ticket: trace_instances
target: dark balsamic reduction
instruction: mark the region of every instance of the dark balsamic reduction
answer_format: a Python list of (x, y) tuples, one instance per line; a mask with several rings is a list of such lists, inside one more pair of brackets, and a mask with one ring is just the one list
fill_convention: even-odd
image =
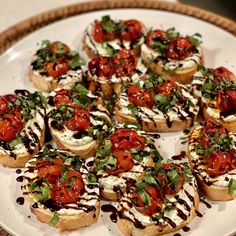
[(182, 220), (186, 221), (187, 219), (187, 215), (184, 214), (183, 211), (177, 208), (177, 214)]
[(23, 205), (24, 203), (24, 197), (18, 197), (16, 200), (16, 201), (19, 205)]
[(181, 236), (181, 234), (177, 233), (176, 233), (172, 236)]
[(45, 134), (44, 141), (46, 142), (50, 142), (52, 139), (52, 137), (48, 123), (48, 117), (46, 117), (44, 118), (45, 126)]
[(116, 206), (115, 208), (114, 206), (110, 204), (106, 204), (101, 206), (101, 210), (104, 212), (113, 212), (111, 213), (116, 212), (117, 212)]
[(18, 176), (16, 179), (17, 182), (23, 182), (24, 176)]
[(31, 206), (36, 209), (37, 207), (38, 209), (38, 204), (36, 202)]
[(195, 210), (197, 216), (199, 217), (203, 217), (202, 213), (198, 212), (200, 211)]
[(15, 173), (16, 172), (18, 174), (19, 174), (23, 171), (20, 169), (16, 169)]
[(182, 152), (178, 155), (172, 156), (171, 159), (174, 160), (180, 160), (185, 159), (186, 155), (186, 152), (184, 151), (180, 151)]
[(206, 201), (202, 198), (200, 198), (200, 202), (201, 202), (209, 209), (213, 207)]
[(184, 129), (183, 132), (186, 136), (190, 131), (190, 129)]
[(176, 224), (169, 218), (167, 217), (163, 217), (163, 219), (167, 221), (169, 225), (171, 225), (172, 228), (176, 228)]
[(56, 129), (56, 130), (60, 131), (64, 129), (63, 125), (59, 125), (56, 121), (52, 121), (51, 124), (52, 128)]
[(80, 139), (84, 137), (84, 136), (88, 136), (88, 132), (84, 130), (80, 130), (80, 131), (74, 134), (73, 137), (76, 139)]
[(184, 232), (189, 232), (190, 230), (190, 228), (186, 226), (185, 226), (182, 228)]
[(87, 166), (92, 167), (94, 165), (94, 161), (92, 159), (91, 161), (87, 162)]
[(159, 139), (160, 138), (160, 134), (151, 134), (152, 137), (156, 139)]

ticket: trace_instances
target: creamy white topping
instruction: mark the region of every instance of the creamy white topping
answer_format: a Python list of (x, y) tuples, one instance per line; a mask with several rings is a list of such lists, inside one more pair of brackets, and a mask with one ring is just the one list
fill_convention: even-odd
[[(80, 172), (82, 176), (85, 187), (85, 191), (81, 196), (79, 201), (79, 205), (92, 206), (96, 207), (96, 205), (99, 201), (99, 188), (97, 183), (92, 184), (93, 188), (89, 187), (89, 185), (92, 185), (88, 181), (88, 174), (91, 168), (86, 164), (92, 161), (94, 161), (94, 158), (88, 158), (84, 163), (83, 161), (81, 168), (80, 167)], [(24, 171), (24, 178), (22, 186), (23, 194), (24, 195), (28, 195), (33, 201), (33, 202), (37, 203), (39, 208), (44, 209), (46, 209), (44, 205), (39, 203), (38, 200), (29, 187), (30, 183), (36, 178), (37, 178), (37, 169), (34, 169), (34, 171), (28, 171), (29, 168), (35, 167), (35, 165), (37, 160), (35, 157), (26, 163)], [(78, 205), (77, 204), (69, 203), (71, 204), (66, 204), (66, 208), (62, 208), (58, 211), (57, 211), (59, 215), (68, 215), (68, 216), (77, 214), (82, 213), (85, 211), (82, 207), (78, 207)], [(70, 155), (73, 156), (73, 154)]]
[[(194, 170), (195, 168), (197, 174), (199, 174), (206, 183), (210, 183), (212, 186), (219, 187), (228, 187), (230, 179), (232, 178), (232, 179), (236, 180), (236, 169), (231, 170), (225, 174), (215, 177), (210, 177), (206, 171), (206, 162), (204, 161), (204, 157), (199, 156), (196, 152), (195, 148), (195, 144), (194, 140), (198, 140), (202, 126), (198, 125), (194, 130), (191, 135), (191, 138), (189, 142), (189, 150), (192, 161), (194, 164)], [(234, 134), (230, 133), (229, 136), (233, 138), (234, 142), (235, 144), (236, 142), (236, 134)], [(236, 146), (234, 146), (233, 149), (236, 149)]]

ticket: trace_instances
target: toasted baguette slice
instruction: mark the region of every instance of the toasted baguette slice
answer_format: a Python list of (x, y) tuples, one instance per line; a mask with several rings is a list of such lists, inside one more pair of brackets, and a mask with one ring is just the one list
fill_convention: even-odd
[[(123, 90), (116, 102), (115, 112), (116, 118), (119, 123), (124, 123), (127, 121), (136, 122), (141, 125), (142, 130), (149, 132), (171, 132), (180, 131), (190, 127), (195, 121), (199, 112), (198, 99), (194, 98), (185, 86), (169, 80), (163, 80), (161, 76), (156, 77), (151, 76), (143, 81), (141, 81), (136, 85), (132, 85)], [(168, 101), (163, 105), (154, 100), (159, 96), (159, 99), (174, 99), (174, 102)], [(171, 91), (169, 95), (163, 95), (160, 91), (169, 87)], [(149, 89), (150, 93), (145, 85), (149, 83), (153, 84), (153, 88)], [(154, 86), (154, 85), (159, 80), (161, 84)], [(189, 105), (185, 107), (184, 103)], [(168, 108), (163, 107), (165, 106), (169, 106)]]
[[(67, 231), (76, 230), (83, 227), (91, 225), (93, 223), (97, 222), (100, 210), (99, 191), (98, 182), (89, 182), (89, 172), (92, 166), (88, 163), (94, 161), (93, 157), (84, 162), (79, 159), (79, 157), (71, 153), (57, 149), (46, 148), (26, 164), (23, 174), (23, 182), (22, 186), (23, 194), (30, 204), (30, 208), (40, 222), (49, 224), (49, 225), (57, 227), (61, 231)], [(37, 181), (40, 181), (44, 167), (48, 169), (53, 168), (55, 176), (51, 177), (49, 172), (44, 172), (45, 178), (37, 187)], [(46, 195), (44, 189), (44, 197), (39, 197), (43, 187), (48, 189)], [(60, 184), (66, 186), (63, 191), (60, 187), (59, 189)], [(63, 180), (61, 179), (65, 177), (65, 173), (68, 173), (67, 179)], [(60, 198), (60, 191), (64, 193), (63, 198)], [(68, 187), (72, 183), (73, 191)], [(36, 194), (34, 190), (36, 186), (38, 189)], [(54, 171), (58, 171), (58, 175)], [(72, 182), (70, 180), (73, 178)], [(80, 191), (79, 193), (75, 191)]]
[[(154, 153), (159, 153), (152, 142), (152, 138), (144, 132), (140, 131), (135, 131), (134, 127), (126, 128), (122, 125), (113, 127), (110, 133), (110, 136), (105, 140), (100, 148), (96, 153), (95, 168), (99, 184), (100, 184), (101, 197), (105, 200), (112, 201), (118, 201), (121, 197), (130, 187), (134, 185), (136, 181), (142, 177), (146, 168), (153, 165), (153, 158), (157, 158)], [(122, 169), (122, 158), (126, 158), (126, 169)], [(145, 152), (145, 156), (141, 157), (143, 152)], [(135, 158), (138, 154), (139, 159)], [(136, 147), (138, 141), (140, 144)], [(111, 165), (111, 169), (109, 169), (109, 165)], [(132, 149), (132, 151), (128, 150)], [(106, 150), (105, 152), (102, 150)]]
[[(67, 149), (83, 158), (94, 156), (98, 147), (111, 123), (111, 119), (109, 113), (101, 103), (101, 99), (95, 96), (82, 85), (81, 84), (77, 84), (74, 90), (61, 90), (55, 91), (49, 94), (49, 104), (47, 117), (49, 116), (48, 123), (53, 139), (57, 145), (61, 148)], [(64, 121), (58, 121), (58, 117), (63, 117), (67, 114), (69, 114), (69, 118), (64, 117)], [(78, 103), (85, 105), (83, 110)]]
[[(163, 191), (157, 188), (156, 185), (152, 185), (153, 181), (156, 176), (154, 175), (152, 179), (152, 184), (147, 187), (143, 187), (146, 189), (144, 190), (149, 196), (152, 205), (158, 204), (156, 211), (151, 207), (144, 207), (144, 209), (135, 204), (140, 204), (140, 199), (145, 199), (141, 197), (138, 197), (141, 186), (141, 184), (135, 191), (135, 187), (131, 188), (129, 192), (124, 195), (121, 199), (117, 208), (118, 211), (117, 216), (118, 214), (117, 224), (122, 233), (126, 236), (130, 236), (132, 235), (139, 236), (143, 235), (154, 236), (172, 233), (177, 230), (182, 228), (191, 222), (191, 221), (195, 216), (198, 208), (199, 202), (199, 196), (198, 194), (196, 181), (193, 177), (189, 182), (184, 182), (182, 187), (177, 193), (170, 195), (165, 195)], [(165, 203), (169, 203), (169, 210), (167, 210)], [(141, 180), (140, 184), (146, 183), (145, 180)], [(154, 198), (149, 194), (156, 194)], [(159, 197), (158, 193), (161, 191), (162, 193)], [(160, 198), (159, 202), (156, 198)], [(146, 210), (149, 208), (149, 211)]]
[[(45, 121), (44, 123), (45, 114), (44, 99), (41, 94), (37, 92), (33, 93), (30, 93), (26, 90), (16, 90), (15, 94), (5, 95), (0, 98), (2, 103), (0, 125), (1, 131), (0, 139), (1, 143), (0, 154), (0, 163), (7, 167), (17, 168), (19, 167), (23, 167), (28, 160), (35, 154), (37, 154), (41, 147), (44, 143), (45, 133)], [(5, 111), (2, 110), (6, 107)]]
[[(231, 181), (236, 181), (236, 169), (230, 169), (224, 173), (220, 174), (221, 175), (217, 174), (214, 176), (207, 171), (207, 160), (210, 161), (212, 157), (211, 153), (206, 157), (197, 154), (197, 148), (201, 144), (200, 137), (207, 142), (207, 138), (205, 138), (205, 134), (203, 130), (208, 126), (211, 127), (209, 132), (213, 132), (212, 130), (218, 131), (220, 136), (220, 130), (226, 131), (223, 126), (215, 124), (210, 122), (206, 122), (203, 126), (199, 125), (195, 126), (189, 134), (188, 155), (191, 166), (196, 175), (199, 185), (203, 191), (203, 192), (209, 199), (219, 201), (225, 201), (234, 199), (236, 195), (236, 191), (232, 191), (232, 194), (229, 194)], [(217, 152), (221, 151), (226, 155), (230, 155), (231, 152), (236, 150), (235, 144), (232, 144), (232, 149), (228, 150), (220, 150), (220, 146), (214, 150)], [(225, 141), (230, 145), (229, 141), (230, 142), (236, 138), (234, 133), (229, 133), (225, 136), (229, 138)], [(212, 143), (212, 145), (217, 145), (217, 141), (216, 143)], [(218, 169), (213, 171), (219, 171)], [(220, 144), (223, 146), (225, 144)], [(224, 168), (222, 165), (222, 170)], [(216, 138), (217, 140), (220, 138)], [(226, 154), (225, 153), (230, 153)]]
[(36, 88), (42, 91), (47, 92), (62, 88), (70, 88), (77, 82), (81, 82), (84, 75), (84, 72), (81, 65), (82, 63), (80, 56), (77, 52), (73, 51), (65, 44), (59, 41), (51, 42), (48, 40), (44, 40), (42, 43), (41, 48), (37, 50), (34, 56), (33, 56), (28, 75), (30, 80)]
[[(201, 99), (201, 111), (205, 120), (214, 122), (220, 124), (232, 132), (236, 132), (236, 116), (235, 107), (234, 96), (236, 96), (236, 78), (232, 72), (227, 69), (223, 67), (219, 67), (215, 69), (207, 68), (202, 67), (199, 71), (194, 74), (192, 83), (193, 95)], [(207, 84), (212, 84), (211, 88), (207, 89)]]
[[(93, 57), (98, 55), (103, 56), (110, 56), (112, 53), (124, 48), (134, 50), (137, 56), (140, 55), (140, 47), (141, 45), (144, 41), (144, 34), (147, 30), (143, 23), (139, 21), (135, 20), (117, 20), (109, 19), (109, 21), (113, 24), (115, 28), (120, 25), (122, 24), (126, 29), (126, 34), (130, 33), (128, 27), (124, 25), (129, 22), (135, 21), (136, 22), (134, 23), (139, 25), (134, 28), (136, 29), (140, 28), (139, 36), (132, 43), (126, 36), (126, 40), (122, 39), (120, 35), (121, 28), (119, 28), (115, 29), (115, 33), (111, 32), (110, 33), (110, 34), (114, 34), (113, 40), (107, 40), (105, 36), (100, 43), (96, 41), (95, 40), (93, 36), (95, 24), (99, 23), (99, 21), (96, 21), (88, 25), (85, 31), (83, 39), (83, 50), (85, 51), (89, 58), (93, 58)], [(134, 30), (133, 31), (134, 27), (131, 26), (132, 30), (132, 36), (130, 37), (136, 37)]]
[[(203, 55), (202, 50), (199, 45), (201, 43), (198, 37), (192, 36), (195, 40), (190, 41), (188, 37), (179, 36), (179, 34), (172, 29), (165, 31), (159, 29), (148, 31), (148, 33), (145, 42), (141, 47), (141, 57), (145, 65), (152, 70), (152, 72), (159, 74), (163, 74), (164, 78), (169, 80), (173, 80), (183, 84), (187, 84), (191, 82), (193, 74), (197, 71), (197, 67), (203, 63)], [(172, 35), (176, 35), (175, 39)], [(197, 42), (195, 45), (194, 41)]]

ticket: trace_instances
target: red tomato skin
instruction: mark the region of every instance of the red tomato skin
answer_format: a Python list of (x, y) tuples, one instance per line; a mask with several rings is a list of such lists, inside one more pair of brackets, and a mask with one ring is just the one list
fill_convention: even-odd
[(175, 92), (178, 86), (176, 83), (176, 82), (168, 80), (165, 80), (163, 84), (159, 86), (157, 86), (154, 90), (154, 92), (158, 94), (162, 94), (164, 96), (169, 96), (174, 92)]
[(0, 115), (3, 115), (8, 109), (8, 108), (10, 101), (11, 101), (16, 98), (16, 95), (15, 94), (11, 94), (9, 95), (5, 95), (0, 97)]
[(153, 48), (153, 46), (151, 44), (152, 41), (160, 41), (164, 43), (167, 43), (168, 41), (168, 37), (166, 33), (163, 31), (158, 29), (153, 31), (149, 34), (148, 35), (145, 42), (146, 44), (149, 48)]
[(6, 120), (1, 120), (0, 123), (0, 141), (9, 142), (15, 139), (17, 134), (17, 129), (13, 126)]
[(136, 42), (137, 40), (143, 36), (141, 23), (138, 20), (133, 19), (129, 20), (123, 21), (125, 28), (124, 30), (121, 30), (121, 39), (126, 41), (130, 41), (132, 43)]
[(167, 58), (175, 60), (183, 60), (188, 57), (192, 55), (196, 48), (195, 47), (188, 39), (183, 37), (180, 37), (175, 39), (169, 44), (166, 52)]
[(63, 74), (64, 74), (70, 69), (68, 63), (68, 61), (66, 60), (55, 60), (57, 61), (49, 62), (44, 66), (45, 68), (45, 70), (49, 76), (53, 76), (51, 77), (56, 78)]
[(107, 32), (104, 30), (101, 22), (96, 22), (93, 29), (92, 36), (94, 40), (98, 43), (106, 42), (107, 41), (111, 41), (115, 39), (116, 37), (116, 33), (115, 31)]
[(131, 85), (128, 90), (128, 98), (131, 103), (137, 106), (144, 107), (146, 107), (150, 109), (153, 107), (154, 103), (153, 104), (153, 99), (151, 93), (147, 92), (140, 91), (138, 87), (135, 85)]
[(219, 81), (223, 79), (221, 78), (225, 78), (230, 80), (234, 78), (234, 74), (226, 68), (222, 66), (217, 68), (213, 71), (213, 73), (214, 77), (218, 80), (219, 80)]
[(63, 89), (58, 91), (57, 90), (55, 97), (54, 95), (53, 102), (55, 107), (58, 107), (62, 105), (72, 105), (73, 103), (73, 102), (69, 95), (70, 93), (70, 91), (68, 90)]
[(236, 90), (227, 90), (225, 91), (219, 91), (216, 98), (216, 102), (218, 107), (221, 113), (222, 112), (231, 112), (235, 111), (236, 113)]
[(74, 113), (72, 117), (68, 120), (65, 123), (66, 127), (71, 130), (74, 131), (85, 130), (89, 128), (90, 126), (90, 117), (89, 112), (83, 109), (78, 108), (74, 108)]

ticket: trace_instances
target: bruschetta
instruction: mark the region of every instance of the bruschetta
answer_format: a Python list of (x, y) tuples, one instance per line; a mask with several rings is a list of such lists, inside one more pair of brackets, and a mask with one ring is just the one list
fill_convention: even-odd
[(123, 49), (118, 51), (114, 55), (110, 57), (104, 56), (97, 56), (91, 59), (88, 64), (88, 74), (89, 88), (93, 93), (100, 89), (105, 99), (111, 98), (112, 93), (118, 95), (121, 91), (123, 85), (129, 83), (134, 83), (138, 81), (145, 76), (147, 69), (138, 59), (133, 50)]
[(99, 98), (93, 95), (81, 84), (76, 84), (76, 86), (71, 90), (64, 89), (51, 92), (48, 98), (49, 107), (47, 115), (48, 119), (48, 123), (53, 139), (58, 146), (58, 147), (65, 148), (77, 154), (82, 158), (86, 158), (94, 155), (99, 144), (105, 136), (107, 131), (111, 125), (111, 119), (109, 113), (102, 105)]
[(90, 162), (94, 162), (91, 158), (85, 161), (83, 161), (77, 156), (69, 152), (49, 147), (46, 147), (26, 163), (23, 173), (23, 181), (22, 186), (23, 196), (27, 199), (30, 204), (30, 208), (40, 222), (45, 223), (56, 227), (62, 231), (66, 231), (75, 230), (90, 225), (98, 220), (99, 213), (100, 209), (99, 190), (98, 184), (95, 177), (89, 173), (91, 166)]
[(190, 127), (195, 121), (199, 111), (198, 100), (192, 96), (187, 87), (176, 82), (168, 80), (164, 80), (161, 75), (150, 75), (149, 77), (136, 84), (130, 85), (125, 88), (117, 99), (115, 111), (116, 118), (120, 124), (127, 121), (138, 122), (143, 130), (150, 132), (167, 132), (180, 131)]
[(161, 235), (173, 232), (187, 225), (194, 217), (199, 204), (199, 198), (196, 181), (193, 177), (190, 168), (185, 164), (166, 163), (161, 165), (159, 168), (155, 169), (147, 170), (143, 178), (134, 185), (129, 190), (120, 200), (117, 209), (117, 224), (122, 233), (127, 236), (135, 235), (138, 236), (144, 235), (153, 236)]
[(146, 37), (145, 42), (141, 47), (141, 56), (145, 65), (151, 69), (155, 73), (159, 74), (163, 74), (165, 79), (172, 80), (184, 84), (190, 83), (192, 79), (192, 75), (197, 71), (197, 67), (203, 63), (203, 58), (201, 46), (201, 39), (199, 34), (195, 34), (192, 36), (188, 36), (184, 37), (182, 36), (172, 28), (166, 31), (158, 29), (149, 31)]
[(95, 171), (97, 176), (101, 191), (101, 195), (104, 200), (114, 201), (118, 201), (123, 194), (142, 176), (145, 170), (148, 166), (152, 166), (155, 161), (161, 159), (161, 157), (157, 149), (156, 149), (150, 136), (149, 136), (144, 132), (138, 131), (128, 126), (126, 128), (123, 126), (115, 126), (111, 131), (109, 137), (105, 139), (103, 143), (99, 149), (96, 154), (95, 165)]
[(141, 45), (144, 41), (144, 34), (146, 30), (143, 24), (139, 21), (135, 19), (123, 20), (113, 20), (109, 15), (101, 16), (101, 20), (97, 20), (93, 23), (89, 24), (85, 31), (84, 40), (84, 49), (88, 56), (92, 58), (97, 55), (104, 56), (111, 56), (117, 51), (124, 48), (134, 50), (138, 56), (139, 54)]
[(58, 88), (69, 88), (73, 86), (75, 82), (80, 82), (84, 76), (84, 72), (82, 68), (83, 63), (78, 52), (72, 50), (65, 44), (59, 41), (51, 42), (48, 40), (44, 40), (41, 45), (40, 49), (38, 49), (34, 56), (33, 56), (29, 71), (29, 78), (35, 87), (40, 90), (45, 92), (49, 92), (54, 90)]
[(44, 121), (45, 115), (46, 99), (38, 92), (31, 93), (26, 90), (15, 90), (15, 93), (13, 94), (4, 95), (0, 97), (0, 163), (8, 167), (23, 167), (28, 160), (35, 154), (36, 154), (44, 143), (45, 129), (45, 125)]
[(235, 199), (236, 193), (236, 148), (235, 144), (236, 136), (235, 134), (230, 132), (225, 128), (219, 124), (209, 121), (201, 125), (197, 125), (189, 134), (188, 156), (193, 170), (197, 177), (200, 186), (207, 197), (212, 200), (223, 201)]
[(201, 98), (201, 109), (205, 120), (210, 120), (214, 122), (218, 123), (222, 125), (232, 132), (236, 132), (236, 79), (234, 74), (230, 71), (224, 67), (219, 67), (215, 69), (211, 69), (203, 67), (201, 67), (198, 72), (194, 74), (192, 84), (193, 92), (195, 96)]

